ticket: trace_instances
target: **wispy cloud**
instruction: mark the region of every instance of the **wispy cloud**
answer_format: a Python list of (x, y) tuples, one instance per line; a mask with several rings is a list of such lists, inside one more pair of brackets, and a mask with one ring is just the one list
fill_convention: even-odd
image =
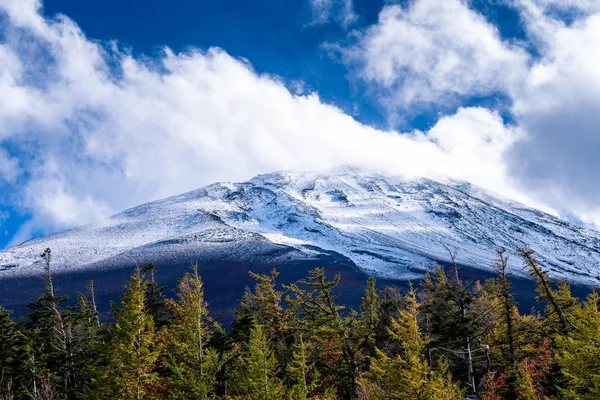
[(309, 0), (309, 4), (312, 12), (312, 19), (310, 24), (315, 25), (320, 25), (333, 22), (338, 24), (343, 27), (347, 28), (358, 20), (358, 16), (355, 11), (354, 7), (353, 0)]
[(62, 16), (50, 20), (41, 15), (39, 2), (32, 0), (0, 0), (2, 19), (0, 49), (0, 171), (0, 178), (14, 206), (33, 215), (12, 242), (24, 239), (37, 230), (51, 231), (80, 224), (149, 200), (179, 193), (219, 180), (244, 180), (255, 174), (281, 169), (316, 170), (351, 164), (409, 176), (450, 177), (465, 180), (536, 206), (549, 206), (570, 213), (589, 223), (600, 223), (598, 163), (593, 150), (600, 147), (597, 131), (600, 121), (594, 105), (600, 104), (600, 60), (594, 50), (600, 42), (600, 17), (587, 10), (574, 24), (561, 23), (535, 3), (515, 5), (523, 14), (539, 12), (544, 19), (528, 22), (532, 37), (540, 38), (541, 55), (535, 59), (519, 46), (503, 41), (494, 26), (461, 1), (416, 0), (406, 7), (390, 6), (383, 9), (377, 24), (354, 34), (356, 39), (349, 48), (341, 46), (349, 66), (382, 99), (389, 97), (388, 111), (427, 102), (441, 106), (452, 98), (501, 91), (511, 98), (515, 124), (506, 124), (495, 110), (467, 106), (449, 114), (442, 113), (430, 130), (409, 132), (383, 131), (361, 124), (335, 106), (323, 102), (316, 93), (291, 92), (279, 77), (256, 73), (248, 62), (234, 58), (217, 48), (176, 53), (167, 48), (157, 59), (135, 57), (116, 43), (100, 43), (87, 38), (72, 20)]
[(600, 16), (600, 2), (584, 0), (506, 0), (520, 15), (527, 36), (522, 43), (509, 42), (501, 37), (496, 27), (462, 0), (413, 0), (404, 5), (391, 5), (383, 9), (376, 24), (352, 35), (349, 43), (328, 45), (336, 51), (352, 73), (350, 78), (364, 83), (369, 91), (387, 112), (392, 120), (416, 113), (423, 107), (443, 110), (476, 96), (503, 95), (507, 100), (505, 106), (523, 136), (514, 142), (506, 155), (509, 176), (529, 193), (558, 209), (593, 225), (600, 226), (600, 206), (596, 203), (600, 193), (600, 181), (596, 172), (600, 167), (597, 151), (600, 147), (600, 114), (596, 111), (600, 100)]
[(405, 5), (392, 5), (384, 7), (379, 16), (379, 21), (362, 32), (353, 33), (350, 46), (328, 45), (329, 49), (338, 51), (343, 62), (349, 67), (355, 78), (367, 83), (372, 93), (392, 116), (399, 113), (410, 114), (416, 108), (434, 103), (438, 105), (455, 101), (457, 96), (477, 96), (496, 91), (504, 91), (521, 84), (526, 74), (529, 56), (522, 48), (502, 42), (496, 28), (461, 0), (418, 0)]
[(247, 62), (233, 58), (220, 49), (175, 54), (167, 48), (159, 59), (136, 59), (115, 44), (102, 45), (86, 38), (76, 25), (64, 16), (50, 21), (39, 14), (40, 3), (2, 0), (0, 8), (10, 22), (4, 26), (3, 62), (0, 66), (3, 93), (14, 93), (13, 101), (0, 104), (0, 143), (24, 148), (14, 156), (19, 190), (12, 201), (33, 216), (13, 241), (24, 239), (37, 230), (50, 231), (94, 220), (115, 211), (153, 199), (183, 192), (217, 180), (242, 180), (255, 174), (281, 169), (326, 169), (345, 164), (353, 164), (411, 176), (448, 176), (465, 179), (488, 188), (519, 196), (506, 173), (505, 152), (521, 134), (518, 129), (505, 125), (495, 112), (480, 108), (465, 108), (444, 117), (428, 132), (384, 132), (361, 124), (334, 106), (322, 102), (316, 94), (293, 95), (278, 78), (255, 73)]

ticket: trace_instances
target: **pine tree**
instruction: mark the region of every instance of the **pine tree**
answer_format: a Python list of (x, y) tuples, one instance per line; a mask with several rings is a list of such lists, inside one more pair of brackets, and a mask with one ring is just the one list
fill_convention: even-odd
[(358, 325), (359, 334), (365, 354), (369, 355), (373, 354), (377, 338), (378, 330), (381, 321), (380, 312), (381, 300), (375, 286), (376, 282), (375, 278), (371, 277), (367, 281), (367, 286), (360, 307), (360, 313)]
[(323, 400), (330, 399), (337, 399), (335, 391), (332, 387), (323, 387), (323, 382), (316, 366), (316, 359), (312, 354), (311, 346), (309, 342), (305, 341), (302, 334), (300, 334), (297, 341), (294, 345), (293, 357), (287, 368), (288, 372), (292, 379), (292, 383), (287, 397), (291, 400), (296, 400), (319, 399)]
[[(315, 400), (352, 399), (420, 399), (443, 400), (460, 399), (464, 388), (479, 382), (477, 395), (481, 400), (554, 399), (600, 399), (600, 296), (595, 292), (582, 303), (572, 295), (566, 282), (554, 284), (529, 250), (520, 252), (536, 283), (539, 301), (545, 303), (545, 313), (519, 314), (504, 253), (498, 251), (497, 278), (471, 285), (460, 281), (456, 265), (449, 277), (440, 269), (424, 278), (420, 304), (414, 289), (402, 297), (398, 289), (376, 290), (375, 279), (368, 280), (360, 308), (348, 309), (337, 302), (336, 289), (340, 276), (328, 281), (324, 269), (312, 270), (307, 278), (283, 287), (288, 294), (284, 304), (282, 291), (276, 285), (277, 272), (267, 275), (251, 274), (257, 285), (242, 298), (233, 334), (228, 333), (210, 318), (197, 266), (180, 280), (175, 299), (167, 301), (152, 277), (152, 271), (136, 271), (123, 293), (120, 308), (113, 304), (114, 320), (100, 324), (91, 283), (88, 295), (78, 294), (76, 307), (65, 307), (66, 297), (56, 295), (51, 268), (52, 253), (48, 250), (41, 254), (45, 273), (45, 294), (29, 306), (29, 313), (18, 322), (12, 321), (10, 312), (0, 308), (0, 400), (125, 399), (210, 399), (214, 398)], [(159, 329), (154, 318), (163, 318), (167, 310), (173, 317)], [(165, 300), (168, 310), (158, 305)]]
[(423, 352), (428, 343), (428, 339), (420, 330), (418, 325), (419, 307), (415, 292), (412, 288), (405, 298), (406, 308), (399, 311), (400, 316), (397, 320), (393, 320), (390, 335), (403, 346), (399, 355), (389, 355), (377, 348), (375, 357), (371, 359), (371, 367), (361, 380), (361, 385), (370, 399), (388, 399), (392, 398), (409, 399), (459, 399), (461, 393), (456, 385), (452, 383), (446, 370), (445, 363), (441, 363), (442, 369), (440, 373), (434, 373), (423, 356)]
[(491, 361), (491, 369), (486, 372), (483, 383), (485, 387), (482, 397), (491, 399), (496, 397), (508, 400), (515, 400), (519, 398), (519, 384), (522, 375), (518, 364), (528, 356), (534, 356), (541, 342), (539, 335), (534, 335), (530, 333), (537, 331), (539, 326), (539, 320), (531, 317), (524, 317), (520, 315), (513, 293), (511, 279), (512, 274), (508, 270), (508, 258), (503, 250), (498, 250), (494, 267), (498, 277), (485, 283), (484, 295), (478, 296), (477, 302), (486, 303), (483, 299), (487, 296), (487, 306), (479, 310), (479, 314), (486, 314), (491, 320), (490, 328), (484, 337), (485, 343), (489, 344), (489, 357)]
[[(405, 296), (399, 288), (386, 287), (381, 292), (379, 313), (379, 323), (375, 330), (375, 347), (389, 353), (400, 351), (400, 345), (390, 337), (389, 332), (392, 326), (392, 321), (399, 317), (398, 311), (404, 307), (404, 298)], [(423, 326), (426, 326), (428, 322), (425, 315), (421, 314)], [(366, 354), (370, 356), (374, 355), (374, 351)], [(429, 354), (427, 358), (430, 363), (431, 358)]]
[(504, 256), (504, 249), (497, 251), (497, 257), (495, 265), (495, 269), (497, 274), (496, 282), (497, 292), (501, 307), (500, 313), (503, 324), (504, 331), (504, 335), (506, 339), (507, 353), (506, 351), (508, 364), (514, 365), (517, 358), (516, 351), (516, 320), (519, 319), (517, 306), (512, 293), (512, 285), (510, 279), (511, 275), (507, 270), (508, 262), (508, 258)]
[(473, 306), (476, 299), (476, 292), (465, 287), (458, 275), (458, 268), (455, 264), (453, 277), (449, 278), (441, 268), (437, 267), (433, 276), (426, 274), (421, 283), (423, 300), (422, 304), (424, 324), (430, 341), (428, 349), (430, 355), (429, 360), (435, 368), (435, 359), (431, 354), (442, 354), (448, 359), (450, 372), (458, 380), (464, 382), (470, 389), (470, 393), (474, 394), (477, 388), (475, 377), (473, 354), (473, 347), (486, 332), (488, 328), (487, 323)]
[(432, 400), (458, 400), (463, 399), (464, 390), (461, 389), (460, 386), (453, 381), (446, 362), (440, 359), (438, 370), (432, 371), (425, 393), (425, 398)]
[(153, 320), (147, 309), (146, 302), (146, 283), (138, 267), (126, 288), (121, 301), (121, 308), (113, 305), (115, 324), (109, 331), (109, 341), (103, 351), (104, 365), (94, 369), (95, 377), (88, 393), (90, 398), (126, 399), (143, 399), (151, 397), (152, 387), (158, 380), (158, 376), (154, 370), (160, 348)]
[(243, 340), (247, 340), (251, 328), (257, 323), (264, 327), (278, 357), (281, 361), (289, 355), (289, 348), (293, 342), (293, 338), (291, 335), (291, 328), (289, 324), (290, 315), (290, 311), (284, 309), (282, 302), (282, 292), (276, 289), (276, 280), (279, 274), (275, 269), (268, 275), (249, 272), (250, 277), (256, 281), (254, 291), (247, 291), (244, 295), (236, 312), (237, 316), (236, 320), (233, 325), (233, 334)]
[(15, 386), (18, 385), (18, 365), (19, 361), (16, 354), (17, 338), (17, 329), (16, 325), (12, 320), (10, 316), (11, 312), (0, 307), (0, 399), (11, 399), (15, 394)]
[(71, 358), (69, 362), (72, 368), (72, 383), (68, 394), (70, 398), (78, 398), (85, 390), (85, 388), (91, 379), (91, 370), (97, 363), (100, 345), (98, 312), (95, 309), (94, 302), (79, 292), (76, 312), (71, 315), (72, 335)]
[(234, 344), (232, 340), (232, 335), (225, 331), (221, 324), (214, 322), (211, 328), (209, 342), (209, 346), (216, 351), (218, 355), (220, 368), (216, 375), (216, 381), (215, 392), (218, 396), (227, 397), (228, 393), (228, 381), (233, 361), (235, 360), (234, 355)]
[(517, 391), (518, 397), (521, 400), (538, 400), (539, 397), (537, 395), (529, 368), (524, 368), (519, 370), (519, 374)]
[(234, 391), (247, 400), (266, 400), (279, 399), (284, 397), (284, 389), (282, 381), (278, 376), (279, 370), (279, 366), (273, 350), (265, 330), (260, 324), (257, 324), (251, 329), (249, 341), (235, 367), (235, 386)]
[[(39, 343), (35, 343), (35, 338), (39, 336), (27, 330), (23, 331), (17, 331), (14, 338), (12, 350), (14, 351), (15, 357), (18, 361), (16, 374), (19, 378), (13, 381), (13, 387), (15, 390), (15, 398), (32, 399), (41, 399), (44, 385), (48, 390), (48, 376), (49, 372), (43, 359), (40, 355)], [(49, 394), (53, 395), (53, 391)]]
[(293, 377), (296, 383), (292, 386), (290, 398), (299, 399), (305, 400), (309, 398), (310, 392), (315, 389), (312, 383), (311, 385), (311, 372), (314, 371), (314, 363), (309, 363), (309, 350), (304, 341), (301, 333), (299, 337), (298, 343), (294, 345), (294, 349), (292, 362), (288, 366), (288, 371)]
[(169, 315), (164, 292), (167, 286), (160, 285), (157, 283), (156, 276), (156, 267), (154, 263), (150, 263), (143, 268), (143, 271), (146, 277), (146, 305), (148, 312), (153, 318), (156, 328), (158, 329), (168, 324), (169, 320)]
[(583, 307), (575, 311), (572, 319), (577, 329), (569, 335), (561, 335), (557, 337), (555, 342), (557, 349), (557, 360), (565, 380), (565, 384), (560, 391), (564, 398), (587, 400), (600, 398), (600, 311), (598, 307), (600, 298), (595, 291), (587, 299)]
[(421, 358), (421, 354), (428, 342), (424, 335), (420, 333), (417, 322), (419, 306), (415, 296), (415, 292), (411, 290), (407, 298), (407, 309), (399, 312), (400, 318), (392, 320), (392, 327), (389, 333), (392, 338), (402, 344), (402, 353), (396, 356), (387, 354), (376, 348), (376, 356), (371, 359), (370, 371), (365, 375), (366, 379), (362, 380), (361, 384), (367, 393), (369, 398), (377, 399), (400, 398), (423, 399), (425, 395), (425, 389), (430, 371), (426, 361)]
[(177, 290), (177, 301), (168, 300), (167, 304), (174, 318), (166, 333), (166, 362), (170, 375), (170, 386), (168, 398), (175, 399), (206, 399), (215, 397), (216, 378), (221, 366), (221, 360), (218, 353), (213, 349), (209, 347), (210, 329), (212, 322), (209, 316), (207, 305), (204, 299), (204, 293), (203, 284), (195, 265), (192, 273), (186, 273), (179, 283)]
[(367, 366), (367, 358), (364, 351), (365, 343), (364, 337), (357, 328), (359, 324), (358, 314), (353, 310), (344, 315), (344, 306), (338, 305), (334, 291), (340, 280), (340, 274), (336, 275), (333, 280), (327, 281), (324, 268), (318, 268), (309, 272), (309, 277), (291, 285), (283, 285), (293, 296), (288, 296), (286, 300), (297, 316), (297, 328), (320, 338), (319, 349), (321, 357), (318, 364), (325, 379), (335, 382), (337, 394), (344, 398), (350, 398), (354, 397), (358, 388), (357, 380), (362, 369)]
[(534, 250), (518, 249), (524, 264), (529, 270), (529, 275), (536, 283), (536, 290), (539, 294), (537, 298), (538, 302), (546, 302), (547, 304), (544, 321), (546, 328), (550, 334), (557, 332), (563, 334), (567, 333), (574, 328), (571, 318), (571, 313), (578, 305), (578, 300), (572, 297), (569, 286), (564, 281), (559, 284), (558, 290), (552, 289), (552, 283), (548, 276), (548, 272), (539, 264), (534, 256)]
[(65, 296), (57, 296), (54, 288), (52, 268), (52, 253), (48, 247), (40, 256), (43, 262), (44, 270), (44, 295), (38, 298), (36, 302), (28, 304), (29, 311), (27, 315), (28, 320), (24, 327), (28, 338), (34, 342), (32, 357), (32, 370), (36, 371), (37, 377), (32, 380), (34, 384), (38, 379), (40, 383), (35, 389), (39, 394), (42, 389), (45, 396), (58, 397), (66, 397), (73, 398), (75, 389), (74, 384), (75, 367), (73, 363), (74, 358), (73, 347), (73, 310), (63, 305), (69, 299)]
[(555, 385), (559, 376), (553, 370), (556, 366), (553, 349), (551, 348), (552, 344), (550, 339), (544, 339), (538, 347), (531, 357), (525, 357), (519, 364), (517, 368), (513, 373), (517, 387), (516, 391), (518, 399), (526, 398), (537, 399), (544, 399), (552, 397), (556, 394)]

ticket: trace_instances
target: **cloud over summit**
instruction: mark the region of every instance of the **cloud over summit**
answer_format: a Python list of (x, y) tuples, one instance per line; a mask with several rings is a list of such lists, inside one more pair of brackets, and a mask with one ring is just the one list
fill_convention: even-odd
[[(5, 188), (2, 199), (32, 214), (13, 242), (27, 238), (35, 231), (47, 232), (84, 223), (149, 200), (179, 193), (219, 180), (243, 180), (259, 173), (282, 169), (315, 170), (350, 164), (411, 176), (448, 177), (465, 180), (528, 203), (568, 211), (589, 222), (600, 223), (600, 208), (593, 203), (599, 181), (589, 172), (598, 166), (591, 149), (598, 143), (598, 116), (592, 104), (600, 97), (600, 78), (589, 65), (589, 50), (598, 44), (598, 23), (591, 13), (573, 25), (561, 25), (547, 15), (547, 26), (553, 26), (541, 57), (533, 61), (524, 48), (504, 41), (492, 24), (462, 1), (416, 0), (406, 7), (388, 6), (382, 10), (377, 23), (360, 32), (352, 47), (344, 48), (344, 58), (355, 79), (363, 79), (391, 111), (423, 102), (438, 104), (458, 96), (483, 95), (490, 92), (505, 92), (512, 100), (515, 123), (507, 124), (495, 109), (464, 106), (439, 118), (428, 131), (383, 131), (360, 123), (334, 105), (322, 102), (317, 93), (294, 95), (280, 77), (256, 73), (250, 64), (216, 48), (178, 53), (166, 48), (158, 58), (135, 57), (118, 43), (101, 43), (86, 37), (76, 24), (66, 16), (44, 17), (38, 1), (0, 0), (0, 135), (0, 188)], [(523, 1), (522, 10), (542, 10), (540, 4)], [(445, 10), (458, 17), (456, 22), (440, 12)], [(582, 171), (577, 180), (569, 178)]]

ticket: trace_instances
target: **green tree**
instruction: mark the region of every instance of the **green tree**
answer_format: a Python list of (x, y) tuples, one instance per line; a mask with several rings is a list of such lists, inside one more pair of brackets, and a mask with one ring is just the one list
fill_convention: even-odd
[(353, 398), (357, 390), (357, 380), (362, 369), (369, 365), (364, 350), (366, 342), (364, 332), (357, 328), (359, 324), (358, 314), (353, 310), (344, 314), (345, 307), (338, 304), (334, 291), (340, 280), (340, 274), (336, 275), (333, 280), (328, 281), (323, 267), (310, 271), (308, 278), (301, 280), (294, 284), (284, 286), (291, 294), (286, 299), (297, 317), (296, 324), (298, 330), (306, 332), (319, 339), (318, 343), (320, 358), (318, 365), (324, 378), (335, 383), (337, 394), (344, 398)]
[(108, 332), (109, 340), (103, 351), (104, 364), (94, 369), (95, 375), (88, 393), (90, 398), (127, 399), (143, 399), (152, 397), (153, 389), (152, 385), (157, 382), (158, 376), (155, 370), (155, 365), (159, 355), (160, 347), (152, 317), (148, 312), (146, 304), (146, 283), (139, 268), (137, 268), (124, 292), (121, 302), (121, 309), (113, 304), (113, 311), (115, 323)]
[(235, 365), (234, 378), (235, 387), (234, 392), (242, 396), (242, 398), (249, 400), (266, 400), (279, 399), (284, 397), (284, 389), (282, 381), (278, 376), (280, 369), (269, 339), (264, 328), (259, 324), (257, 324), (251, 329), (249, 341), (245, 347), (240, 358)]
[(164, 293), (166, 286), (160, 285), (157, 283), (156, 276), (156, 267), (154, 263), (150, 263), (143, 268), (146, 278), (146, 305), (148, 312), (153, 318), (156, 327), (160, 328), (168, 324), (169, 320), (169, 314)]
[[(74, 363), (74, 339), (73, 330), (74, 320), (73, 309), (63, 306), (68, 298), (64, 296), (57, 296), (54, 289), (52, 266), (52, 251), (48, 248), (40, 255), (44, 269), (44, 294), (34, 302), (27, 305), (29, 311), (27, 315), (28, 319), (24, 326), (25, 333), (30, 341), (35, 344), (33, 351), (30, 355), (32, 360), (31, 370), (36, 372), (37, 377), (32, 380), (33, 388), (31, 389), (39, 393), (42, 389), (46, 396), (74, 398), (76, 391), (74, 377), (76, 370)], [(36, 384), (38, 381), (42, 383), (42, 387)]]
[(456, 382), (453, 382), (452, 377), (448, 369), (447, 363), (443, 360), (440, 360), (438, 369), (432, 372), (430, 376), (429, 381), (426, 387), (425, 396), (426, 399), (435, 400), (458, 400), (463, 399), (463, 394), (464, 392)]
[(91, 291), (92, 295), (92, 299), (88, 299), (85, 295), (79, 293), (77, 306), (74, 313), (70, 314), (70, 319), (72, 338), (69, 364), (72, 366), (72, 383), (68, 394), (70, 398), (79, 398), (84, 391), (86, 386), (91, 379), (91, 369), (98, 364), (99, 351), (101, 343), (99, 335), (100, 326), (97, 312), (95, 309), (95, 301), (93, 297), (93, 291)]
[(497, 274), (495, 281), (497, 290), (496, 292), (500, 305), (500, 310), (499, 314), (502, 325), (503, 335), (505, 339), (505, 353), (508, 364), (513, 366), (517, 359), (517, 338), (516, 327), (519, 316), (516, 302), (512, 293), (512, 284), (510, 280), (512, 274), (507, 270), (508, 264), (508, 258), (504, 256), (504, 249), (497, 251), (497, 257), (495, 265), (495, 270)]
[(313, 356), (310, 342), (305, 341), (302, 334), (300, 334), (294, 346), (293, 356), (292, 360), (288, 365), (287, 371), (291, 378), (291, 386), (287, 397), (292, 400), (323, 399), (336, 399), (337, 397), (334, 388), (324, 386), (317, 368), (316, 367), (316, 358)]
[(557, 350), (556, 358), (565, 379), (565, 385), (559, 390), (565, 399), (600, 399), (600, 311), (598, 307), (600, 298), (595, 291), (588, 298), (582, 308), (575, 310), (572, 320), (576, 329), (569, 335), (561, 335), (556, 338), (555, 343)]
[(198, 268), (196, 264), (191, 274), (187, 273), (179, 282), (177, 289), (177, 301), (167, 300), (168, 307), (174, 319), (166, 332), (166, 343), (165, 350), (170, 386), (167, 397), (173, 399), (206, 399), (215, 397), (216, 376), (221, 366), (221, 360), (218, 353), (213, 349), (209, 347), (209, 341), (212, 323), (204, 297), (203, 283), (198, 273)]
[(361, 380), (361, 386), (370, 399), (389, 399), (393, 398), (408, 399), (456, 399), (461, 398), (461, 393), (457, 386), (453, 384), (446, 370), (445, 363), (441, 363), (442, 369), (440, 373), (435, 373), (431, 369), (423, 355), (425, 349), (428, 343), (428, 339), (420, 330), (418, 325), (419, 307), (415, 291), (411, 290), (405, 297), (406, 309), (399, 311), (399, 318), (392, 321), (392, 326), (390, 333), (393, 339), (401, 343), (402, 349), (399, 355), (389, 355), (377, 348), (375, 357), (371, 359), (371, 367)]
[(256, 283), (253, 291), (246, 291), (236, 311), (237, 317), (233, 324), (233, 335), (242, 341), (247, 341), (252, 327), (257, 323), (263, 326), (280, 361), (285, 362), (289, 355), (289, 347), (294, 343), (290, 325), (290, 310), (285, 310), (282, 303), (282, 292), (276, 288), (276, 279), (280, 274), (274, 269), (269, 275), (249, 272), (250, 277), (254, 279)]
[(371, 277), (367, 281), (367, 285), (365, 291), (360, 307), (360, 312), (358, 324), (359, 334), (365, 354), (369, 355), (373, 355), (381, 320), (381, 299), (376, 289), (376, 282), (375, 278)]
[(518, 370), (519, 373), (517, 382), (518, 384), (517, 390), (519, 400), (536, 400), (539, 398), (537, 394), (535, 389), (532, 375), (528, 368)]
[(17, 336), (18, 330), (16, 325), (11, 318), (11, 312), (0, 307), (0, 399), (11, 399), (15, 394), (15, 388), (18, 384), (19, 375), (18, 366), (20, 361), (17, 357)]
[(544, 324), (549, 334), (558, 333), (565, 334), (575, 328), (572, 321), (571, 316), (572, 312), (578, 307), (579, 301), (572, 296), (568, 284), (561, 282), (556, 290), (552, 287), (552, 283), (548, 276), (548, 271), (542, 267), (534, 256), (534, 250), (517, 249), (522, 258), (525, 267), (528, 268), (530, 277), (536, 282), (536, 290), (538, 293), (537, 301), (547, 303), (545, 313)]
[(475, 379), (473, 352), (473, 347), (488, 330), (488, 321), (482, 318), (483, 314), (474, 305), (477, 299), (478, 286), (473, 290), (465, 286), (458, 276), (458, 268), (455, 264), (454, 274), (450, 279), (441, 268), (437, 267), (433, 275), (426, 274), (421, 283), (422, 289), (422, 309), (425, 330), (430, 340), (428, 348), (429, 352), (429, 361), (435, 368), (435, 359), (431, 354), (442, 355), (448, 359), (449, 369), (454, 377), (468, 386), (471, 393), (475, 393), (477, 386)]

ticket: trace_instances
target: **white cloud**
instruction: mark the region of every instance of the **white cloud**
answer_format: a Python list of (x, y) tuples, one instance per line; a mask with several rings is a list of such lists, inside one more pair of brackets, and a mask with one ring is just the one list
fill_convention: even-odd
[(18, 174), (18, 166), (16, 161), (12, 157), (7, 154), (7, 152), (0, 148), (0, 183), (3, 180), (10, 183), (14, 182)]
[(535, 21), (536, 26), (542, 25), (555, 27), (543, 36), (545, 45), (538, 61), (532, 66), (522, 87), (512, 93), (515, 102), (514, 111), (519, 123), (528, 134), (528, 139), (517, 144), (511, 163), (514, 176), (527, 185), (535, 187), (541, 197), (557, 208), (574, 214), (586, 222), (600, 226), (600, 207), (597, 200), (600, 195), (600, 183), (597, 172), (600, 168), (598, 153), (600, 146), (600, 114), (598, 110), (600, 99), (600, 12), (595, 12), (581, 17), (568, 26), (557, 21), (549, 15)]
[(376, 97), (387, 107), (391, 114), (411, 112), (410, 107), (420, 103), (444, 104), (459, 96), (481, 95), (514, 87), (520, 84), (527, 66), (528, 56), (521, 48), (502, 42), (496, 28), (485, 20), (481, 15), (470, 9), (464, 0), (415, 0), (404, 6), (398, 5), (387, 6), (380, 12), (378, 22), (365, 31), (356, 35), (355, 42), (349, 47), (340, 49), (342, 59), (355, 73), (357, 77), (370, 85), (375, 85)]
[[(467, 1), (412, 0), (407, 6), (392, 5), (383, 9), (376, 24), (357, 34), (351, 44), (337, 49), (353, 73), (353, 78), (365, 82), (393, 118), (413, 112), (420, 104), (429, 103), (442, 110), (449, 104), (460, 104), (460, 96), (489, 96), (499, 92), (510, 100), (509, 109), (516, 124), (510, 145), (496, 163), (506, 168), (495, 179), (507, 177), (515, 191), (525, 193), (567, 215), (574, 216), (593, 226), (600, 227), (600, 184), (599, 171), (600, 127), (600, 51), (600, 2), (593, 0), (505, 0), (520, 13), (527, 36), (522, 43), (510, 43), (500, 37), (497, 29), (469, 6)], [(469, 122), (457, 128), (451, 143), (474, 144), (462, 134), (477, 125)], [(435, 127), (428, 135), (434, 137)], [(530, 55), (526, 49), (534, 49)]]
[(595, 0), (525, 0), (530, 1), (538, 7), (542, 8), (546, 12), (550, 12), (554, 9), (561, 10), (577, 10), (586, 13), (590, 13), (600, 11), (600, 3)]
[(316, 25), (320, 25), (332, 22), (339, 23), (342, 27), (347, 28), (358, 20), (358, 16), (354, 9), (353, 0), (309, 0), (309, 4), (312, 14), (312, 19), (311, 24)]
[(0, 8), (10, 16), (1, 49), (9, 56), (0, 58), (0, 77), (8, 77), (1, 81), (8, 93), (18, 93), (17, 102), (0, 104), (1, 128), (0, 145), (10, 142), (27, 148), (15, 156), (19, 167), (17, 205), (34, 215), (12, 241), (25, 239), (38, 230), (50, 231), (80, 224), (146, 201), (183, 192), (219, 180), (244, 180), (255, 174), (281, 169), (315, 170), (353, 164), (410, 176), (448, 176), (460, 179), (527, 201), (532, 201), (517, 190), (507, 173), (506, 153), (522, 134), (518, 128), (507, 126), (495, 112), (481, 108), (464, 108), (440, 119), (430, 131), (402, 134), (377, 130), (359, 123), (336, 107), (323, 103), (316, 94), (294, 95), (277, 78), (258, 74), (245, 62), (233, 58), (220, 49), (176, 54), (167, 49), (158, 60), (137, 59), (111, 45), (106, 48), (86, 38), (72, 21), (63, 16), (51, 21), (39, 16), (38, 3), (0, 0)]
[(600, 114), (596, 111), (600, 100), (600, 17), (591, 4), (578, 6), (583, 14), (568, 25), (547, 11), (549, 1), (518, 0), (517, 6), (540, 53), (535, 58), (516, 45), (504, 42), (492, 25), (461, 1), (416, 0), (407, 7), (389, 6), (382, 11), (378, 23), (358, 35), (354, 47), (343, 50), (346, 60), (382, 99), (387, 96), (390, 111), (427, 102), (440, 104), (460, 96), (483, 95), (499, 91), (511, 97), (516, 125), (506, 125), (496, 111), (468, 106), (451, 115), (443, 115), (429, 131), (400, 134), (378, 130), (361, 124), (332, 105), (324, 104), (316, 94), (292, 94), (277, 77), (256, 74), (248, 64), (218, 49), (176, 54), (167, 49), (158, 60), (136, 59), (112, 43), (103, 45), (86, 38), (75, 24), (64, 16), (51, 21), (40, 16), (38, 1), (0, 0), (0, 12), (8, 16), (0, 44), (0, 161), (0, 183), (13, 189), (13, 202), (34, 216), (13, 241), (24, 239), (40, 229), (48, 231), (76, 225), (149, 200), (179, 193), (219, 180), (244, 180), (255, 174), (280, 169), (326, 169), (343, 164), (356, 164), (406, 175), (436, 177), (447, 174), (538, 206), (548, 205), (592, 224), (600, 225), (598, 162)]

